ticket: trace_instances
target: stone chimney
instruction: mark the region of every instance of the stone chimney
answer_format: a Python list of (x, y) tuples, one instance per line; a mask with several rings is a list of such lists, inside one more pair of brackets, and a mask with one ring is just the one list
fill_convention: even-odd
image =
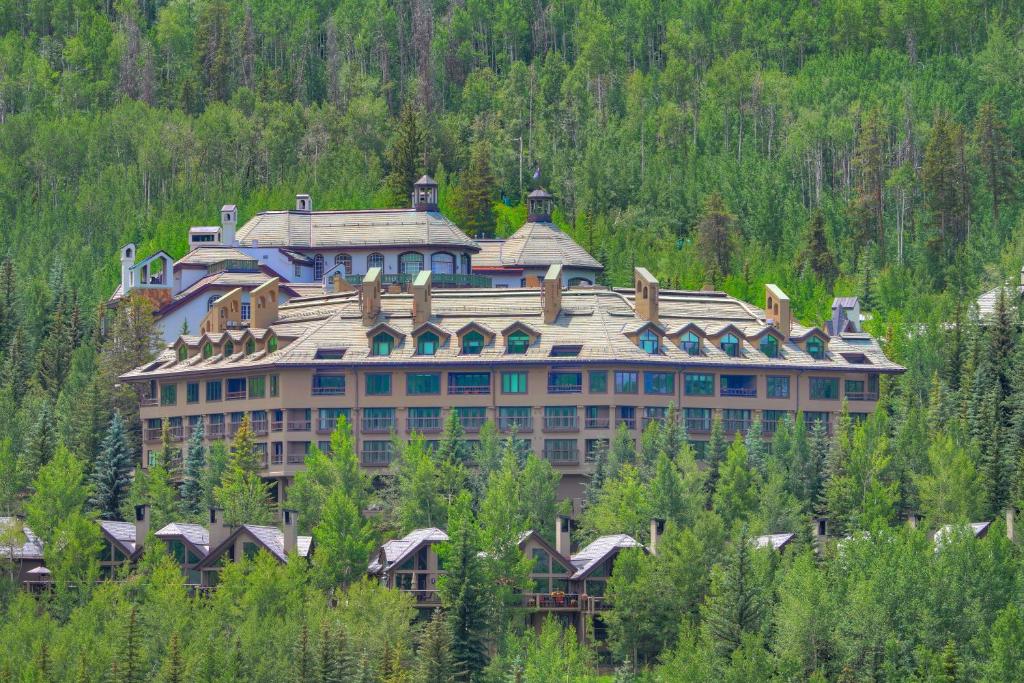
[(209, 545), (208, 547), (211, 552), (222, 544), (227, 538), (229, 534), (229, 530), (224, 523), (223, 510), (211, 507), (209, 510), (209, 526), (208, 533)]
[(120, 252), (121, 272), (121, 285), (122, 295), (126, 295), (132, 287), (130, 268), (135, 263), (136, 249), (136, 244), (130, 243), (121, 248)]
[(361, 288), (360, 299), (363, 326), (368, 326), (374, 323), (381, 310), (381, 282), (382, 276), (380, 267), (374, 267), (369, 269), (363, 279)]
[(424, 212), (434, 212), (438, 211), (438, 184), (429, 175), (423, 175), (414, 185), (412, 200), (412, 208), (417, 211)]
[(635, 311), (637, 316), (644, 320), (652, 322), (659, 322), (659, 281), (644, 268), (636, 267), (634, 272), (635, 276)]
[(528, 194), (527, 198), (528, 212), (527, 222), (550, 223), (553, 205), (553, 197), (543, 189), (537, 189)]
[(556, 515), (556, 525), (555, 548), (558, 553), (564, 557), (568, 558), (571, 554), (571, 520), (567, 515)]
[(135, 505), (135, 538), (136, 550), (142, 548), (150, 529), (150, 508), (148, 504)]
[(650, 541), (648, 549), (652, 555), (657, 555), (657, 551), (660, 540), (665, 528), (665, 519), (652, 518), (650, 524)]
[(428, 270), (420, 270), (412, 284), (413, 306), (412, 310), (414, 326), (418, 326), (429, 320), (431, 314), (432, 294), (431, 290), (432, 286), (432, 272)]
[(562, 264), (552, 264), (549, 268), (544, 278), (542, 285), (542, 295), (543, 319), (546, 324), (552, 324), (557, 318), (561, 309), (562, 285)]
[(1010, 504), (1006, 509), (1005, 513), (1007, 538), (1013, 543), (1017, 541), (1015, 525), (1017, 510), (1016, 506)]
[(789, 339), (792, 327), (792, 320), (789, 297), (775, 284), (765, 284), (765, 291), (766, 300), (765, 309), (766, 320), (782, 333), (785, 339)]
[(306, 194), (296, 194), (296, 211), (311, 213), (313, 209), (312, 201), (310, 195)]
[(267, 281), (252, 291), (250, 295), (251, 307), (251, 328), (266, 329), (278, 319), (278, 301), (280, 280), (276, 277)]
[(283, 510), (283, 549), (286, 555), (288, 555), (293, 552), (297, 552), (297, 534), (298, 530), (297, 523), (298, 514), (295, 510), (287, 508)]
[(221, 242), (226, 246), (237, 246), (235, 235), (237, 223), (237, 208), (234, 204), (221, 206)]

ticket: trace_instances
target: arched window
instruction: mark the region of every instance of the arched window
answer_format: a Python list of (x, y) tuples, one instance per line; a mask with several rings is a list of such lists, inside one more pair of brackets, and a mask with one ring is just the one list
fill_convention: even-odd
[(642, 350), (649, 354), (657, 354), (660, 350), (660, 340), (657, 334), (648, 329), (639, 336), (639, 345)]
[(350, 254), (340, 253), (335, 256), (335, 265), (343, 265), (344, 271), (344, 275), (352, 275), (352, 258)]
[(402, 274), (409, 274), (414, 275), (423, 270), (424, 262), (424, 255), (418, 252), (405, 252), (399, 256), (399, 272)]
[(526, 353), (530, 343), (529, 335), (519, 329), (508, 336), (507, 343), (507, 352), (511, 354), (524, 354)]
[(314, 280), (319, 281), (323, 277), (324, 269), (324, 258), (322, 254), (316, 254), (313, 259), (314, 275), (313, 273)]
[(213, 348), (212, 343), (208, 342), (204, 344), (202, 351), (202, 356), (205, 360), (213, 356)]
[(245, 355), (249, 355), (255, 352), (256, 347), (255, 340), (249, 338), (245, 345)]
[(229, 357), (234, 355), (234, 345), (232, 341), (227, 341), (224, 347), (224, 354), (223, 352), (224, 357)]
[(367, 256), (367, 269), (374, 268), (374, 267), (381, 268), (383, 271), (384, 265), (384, 255), (375, 251)]
[(455, 274), (455, 256), (446, 252), (438, 252), (431, 255), (431, 272), (441, 274)]
[(825, 350), (823, 341), (818, 337), (814, 336), (809, 338), (806, 344), (807, 353), (816, 359), (823, 359), (825, 356)]
[(728, 355), (732, 357), (737, 357), (739, 354), (739, 348), (740, 346), (738, 338), (734, 335), (730, 333), (723, 336), (721, 340), (721, 349)]
[(207, 301), (207, 311), (211, 310), (216, 302), (221, 296), (216, 294), (210, 296)]
[(417, 355), (434, 355), (439, 347), (439, 338), (437, 334), (430, 332), (425, 332), (418, 337), (417, 342)]
[(484, 344), (484, 338), (482, 334), (476, 331), (470, 331), (463, 336), (462, 341), (462, 353), (468, 355), (480, 355)]
[(177, 354), (178, 361), (185, 361), (188, 356), (188, 351), (187, 347), (183, 345), (183, 346), (179, 347)]
[(385, 332), (381, 332), (373, 337), (371, 354), (375, 356), (389, 356), (394, 347), (394, 338), (389, 334)]
[(588, 286), (594, 284), (586, 278), (582, 277), (574, 277), (570, 279), (568, 283), (570, 287), (579, 286)]
[(270, 353), (276, 352), (278, 348), (278, 341), (276, 337), (270, 337), (267, 342), (267, 352)]
[(471, 258), (469, 254), (462, 254), (461, 256), (462, 272), (465, 274), (471, 274)]
[(770, 334), (767, 334), (761, 339), (759, 347), (761, 352), (766, 356), (772, 358), (778, 357), (779, 353), (779, 346), (777, 338)]
[(680, 346), (686, 353), (692, 356), (700, 355), (700, 341), (697, 335), (692, 332), (688, 332), (680, 337)]

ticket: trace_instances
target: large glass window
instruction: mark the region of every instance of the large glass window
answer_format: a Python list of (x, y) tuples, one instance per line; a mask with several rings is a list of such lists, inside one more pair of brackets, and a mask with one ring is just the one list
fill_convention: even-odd
[(704, 433), (710, 431), (712, 419), (711, 409), (707, 408), (686, 408), (684, 414), (686, 425), (686, 430), (691, 433), (695, 432)]
[(414, 275), (423, 270), (424, 262), (424, 255), (418, 252), (405, 252), (399, 256), (399, 269), (400, 273)]
[(691, 356), (695, 356), (700, 354), (700, 339), (694, 332), (687, 332), (680, 337), (680, 347)]
[(375, 356), (389, 356), (394, 348), (395, 340), (391, 335), (385, 332), (381, 332), (373, 337), (371, 353)]
[(407, 376), (407, 395), (429, 395), (440, 394), (440, 383), (441, 375), (438, 373), (409, 373)]
[(521, 331), (515, 331), (508, 336), (507, 343), (507, 352), (511, 354), (524, 354), (527, 352), (530, 342), (529, 335)]
[(324, 258), (322, 254), (317, 254), (314, 256), (313, 263), (314, 274), (313, 276), (315, 281), (319, 281), (322, 279), (324, 272)]
[(548, 393), (582, 393), (582, 372), (576, 371), (553, 371), (548, 373)]
[(674, 373), (668, 372), (644, 372), (644, 390), (646, 394), (674, 394)]
[(249, 383), (248, 390), (250, 399), (258, 398), (262, 398), (265, 396), (266, 388), (266, 376), (254, 376), (249, 379)]
[(199, 403), (199, 382), (191, 382), (186, 384), (186, 399), (187, 403)]
[(484, 344), (484, 338), (482, 334), (476, 331), (471, 331), (463, 335), (461, 347), (462, 354), (471, 355), (480, 355)]
[(620, 394), (634, 394), (638, 393), (638, 372), (634, 371), (616, 371), (614, 376), (615, 386), (615, 393)]
[(607, 393), (608, 387), (607, 378), (608, 380), (608, 374), (606, 370), (593, 370), (589, 372), (590, 393)]
[(521, 394), (527, 392), (527, 372), (502, 372), (502, 392), (508, 394)]
[(384, 258), (383, 254), (374, 252), (368, 255), (367, 258), (367, 269), (374, 268), (374, 267), (379, 268), (383, 270), (384, 266)]
[(770, 358), (776, 358), (779, 354), (779, 344), (778, 339), (771, 334), (765, 334), (761, 339), (759, 347), (761, 352), (766, 356)]
[(809, 391), (811, 400), (839, 400), (839, 383), (838, 378), (833, 378), (811, 377), (809, 380)]
[(270, 397), (279, 397), (279, 376), (275, 374), (269, 376), (270, 384)]
[(650, 330), (647, 330), (639, 336), (639, 345), (642, 350), (649, 354), (657, 354), (660, 350), (660, 340), (659, 336)]
[(730, 375), (722, 374), (719, 379), (720, 389), (720, 395), (728, 397), (742, 397), (751, 398), (756, 397), (757, 393), (756, 384), (757, 379), (755, 375)]
[[(314, 374), (312, 381), (312, 395), (344, 395), (346, 388), (346, 379), (344, 375), (338, 374)], [(273, 386), (276, 376), (271, 376)]]
[(767, 394), (768, 398), (776, 398), (787, 399), (790, 395), (790, 378), (787, 376), (767, 376)]
[(348, 254), (340, 253), (335, 256), (335, 265), (342, 265), (344, 270), (344, 275), (352, 275), (352, 257)]
[(243, 377), (238, 378), (227, 378), (226, 396), (228, 400), (240, 400), (246, 398), (247, 379)]
[(448, 376), (448, 394), (490, 394), (490, 373), (462, 373), (450, 372)]
[(712, 396), (714, 393), (714, 375), (705, 373), (686, 373), (684, 380), (684, 391), (687, 396)]
[(206, 401), (218, 401), (222, 400), (222, 383), (220, 380), (206, 381)]
[(423, 332), (417, 339), (417, 355), (434, 355), (439, 347), (439, 336), (432, 332)]
[(739, 355), (740, 343), (737, 337), (731, 333), (724, 335), (721, 339), (721, 350), (731, 357), (736, 357)]
[(445, 252), (438, 252), (431, 255), (431, 271), (438, 274), (455, 274), (455, 258), (452, 254)]
[(160, 403), (164, 406), (171, 406), (176, 405), (177, 399), (177, 384), (161, 384), (160, 389)]
[(806, 349), (809, 355), (816, 359), (824, 359), (825, 355), (825, 348), (823, 340), (815, 336), (811, 336), (806, 343)]
[(387, 395), (391, 394), (391, 373), (369, 373), (365, 375), (366, 381), (366, 395)]

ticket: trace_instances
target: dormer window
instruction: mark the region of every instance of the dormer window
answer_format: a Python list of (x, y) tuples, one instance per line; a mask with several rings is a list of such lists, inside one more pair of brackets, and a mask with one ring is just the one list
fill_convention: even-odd
[(268, 353), (272, 353), (278, 351), (278, 341), (276, 337), (270, 337), (267, 342), (266, 347)]
[(825, 346), (823, 340), (815, 336), (811, 336), (806, 343), (806, 349), (809, 355), (816, 359), (820, 360), (825, 358)]
[(188, 351), (187, 347), (183, 345), (183, 346), (179, 347), (177, 354), (178, 361), (181, 362), (185, 361), (188, 357)]
[(384, 331), (374, 336), (372, 340), (372, 345), (371, 352), (373, 356), (389, 356), (394, 348), (395, 342), (394, 337)]
[(206, 342), (202, 349), (202, 356), (204, 359), (208, 359), (212, 357), (213, 353), (213, 346), (211, 342)]
[(530, 337), (524, 332), (520, 330), (509, 335), (507, 339), (507, 352), (511, 354), (525, 354), (530, 344)]
[(694, 332), (687, 332), (680, 337), (680, 346), (689, 356), (695, 356), (700, 354), (700, 339)]
[(732, 357), (739, 357), (740, 343), (737, 337), (730, 333), (723, 336), (721, 339), (720, 345), (723, 352)]
[(777, 358), (779, 354), (779, 344), (777, 338), (770, 334), (766, 334), (760, 341), (759, 349), (764, 355), (770, 358)]
[(421, 355), (430, 356), (435, 355), (439, 347), (440, 341), (438, 335), (432, 332), (425, 332), (418, 337), (416, 351), (417, 355)]
[(484, 344), (484, 337), (480, 332), (474, 331), (470, 331), (463, 336), (462, 341), (462, 353), (466, 355), (480, 355)]
[(651, 330), (646, 330), (638, 337), (638, 346), (644, 351), (649, 354), (656, 354), (660, 352), (660, 337)]
[(245, 345), (245, 355), (250, 355), (255, 353), (256, 348), (256, 344), (254, 339), (248, 339)]
[(232, 341), (227, 341), (224, 347), (224, 356), (227, 357), (234, 355), (234, 345)]

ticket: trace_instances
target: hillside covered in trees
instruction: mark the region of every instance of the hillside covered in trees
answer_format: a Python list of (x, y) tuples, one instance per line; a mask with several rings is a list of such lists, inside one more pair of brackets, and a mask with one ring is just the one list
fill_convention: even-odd
[[(998, 522), (983, 540), (954, 535), (942, 549), (900, 521), (921, 511), (928, 526), (1000, 517), (1007, 505), (1024, 503), (1024, 351), (1016, 293), (998, 299), (994, 318), (980, 325), (972, 302), (981, 291), (1016, 278), (1024, 260), (1020, 158), (1024, 152), (1024, 5), (992, 0), (539, 0), (135, 1), (0, 1), (0, 514), (24, 513), (50, 544), (58, 587), (50, 602), (20, 595), (4, 583), (0, 637), (0, 680), (443, 680), (447, 677), (534, 681), (595, 676), (597, 662), (652, 680), (1018, 680), (1024, 677), (1024, 560)], [(187, 225), (214, 224), (221, 204), (238, 204), (242, 220), (308, 191), (319, 209), (405, 205), (411, 181), (425, 171), (440, 181), (442, 211), (471, 233), (507, 235), (524, 221), (523, 194), (541, 183), (558, 198), (557, 222), (606, 265), (606, 284), (623, 285), (638, 264), (672, 287), (714, 286), (758, 304), (765, 281), (779, 283), (807, 324), (825, 319), (832, 296), (859, 295), (871, 329), (908, 373), (884, 384), (880, 413), (858, 426), (843, 421), (832, 437), (797, 422), (783, 426), (771, 445), (717, 436), (700, 464), (679, 433), (652, 431), (638, 448), (613, 441), (581, 523), (581, 539), (623, 531), (641, 537), (651, 515), (670, 521), (661, 554), (629, 556), (613, 579), (607, 646), (592, 652), (552, 625), (538, 635), (519, 633), (502, 597), (411, 627), (412, 606), (399, 595), (357, 581), (360, 552), (418, 525), (455, 524), (460, 550), (484, 552), (449, 591), (449, 609), (498, 579), (515, 588), (522, 570), (506, 556), (509, 530), (554, 524), (500, 500), (552, 501), (557, 476), (497, 441), (470, 453), (453, 434), (439, 451), (404, 445), (399, 477), (378, 492), (346, 477), (341, 445), (307, 484), (302, 517), (337, 573), (257, 562), (235, 566), (209, 603), (187, 600), (176, 569), (154, 552), (128, 581), (83, 589), (95, 575), (90, 518), (145, 501), (166, 518), (195, 518), (207, 502), (235, 504), (239, 515), (270, 515), (253, 491), (245, 446), (210, 448), (179, 493), (170, 488), (165, 469), (128, 483), (139, 427), (133, 400), (115, 377), (154, 354), (153, 333), (125, 308), (100, 335), (98, 310), (116, 284), (119, 244), (183, 255)], [(824, 513), (852, 541), (818, 559), (809, 548), (810, 518)], [(749, 548), (752, 534), (798, 530), (803, 544), (781, 556)], [(357, 513), (363, 505), (392, 511), (366, 522)], [(328, 610), (325, 591), (344, 597)]]

